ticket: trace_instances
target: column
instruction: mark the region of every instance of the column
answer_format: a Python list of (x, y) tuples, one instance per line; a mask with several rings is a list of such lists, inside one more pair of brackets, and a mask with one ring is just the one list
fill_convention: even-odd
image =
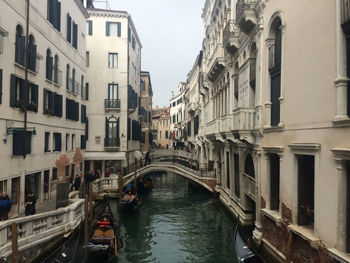
[(261, 241), (263, 233), (262, 234), (261, 215), (261, 150), (257, 150), (255, 154), (257, 164), (256, 165), (255, 177), (256, 179), (256, 217), (255, 228), (253, 232), (253, 236), (255, 240), (259, 243)]
[(286, 37), (285, 31), (286, 27), (287, 26), (283, 25), (280, 27), (281, 31), (282, 45), (281, 64), (281, 84), (279, 101), (280, 103), (280, 121), (278, 125), (278, 127), (282, 127), (284, 126), (283, 122), (284, 118), (284, 95), (283, 97), (284, 91), (284, 84), (285, 86), (284, 76), (286, 72), (285, 69), (285, 63), (286, 39), (285, 35)]
[[(265, 123), (264, 128), (270, 128), (271, 126), (271, 104), (272, 106), (271, 99), (271, 79), (268, 70), (266, 70), (266, 78), (265, 101)], [(266, 54), (267, 62), (269, 59), (269, 52), (270, 46), (271, 48), (274, 43), (274, 40), (272, 39), (267, 39), (266, 42)]]
[(344, 252), (346, 249), (346, 232), (347, 228), (346, 224), (347, 214), (346, 204), (347, 188), (347, 181), (345, 169), (344, 165), (341, 159), (336, 159), (337, 167), (337, 181), (338, 185), (337, 196), (338, 200), (337, 201), (338, 208), (337, 231), (337, 239), (336, 248), (341, 251)]

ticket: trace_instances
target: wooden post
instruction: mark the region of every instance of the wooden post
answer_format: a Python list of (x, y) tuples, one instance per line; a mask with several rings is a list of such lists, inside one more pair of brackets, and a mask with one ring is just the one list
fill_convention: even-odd
[(13, 263), (17, 263), (19, 262), (18, 255), (18, 236), (17, 229), (17, 225), (14, 221), (14, 223), (12, 223), (12, 255), (13, 259), (12, 260)]
[(88, 247), (87, 249), (88, 243), (88, 236), (89, 238), (88, 227), (88, 195), (85, 195), (85, 211), (84, 228), (84, 262), (87, 262), (88, 256)]
[(292, 231), (289, 232), (288, 243), (287, 252), (286, 259), (286, 263), (290, 263), (291, 262), (292, 250), (293, 246), (294, 236)]
[(121, 206), (121, 202), (123, 191), (123, 169), (122, 167), (119, 175), (118, 178), (118, 205), (120, 209)]
[(93, 222), (93, 205), (92, 190), (92, 185), (90, 182), (89, 189), (89, 205), (90, 203), (89, 210), (89, 221), (90, 225), (89, 225), (91, 229)]

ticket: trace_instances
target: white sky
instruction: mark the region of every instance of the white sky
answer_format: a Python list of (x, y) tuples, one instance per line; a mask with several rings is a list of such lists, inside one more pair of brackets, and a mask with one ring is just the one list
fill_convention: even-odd
[[(111, 9), (128, 11), (126, 12), (130, 13), (143, 46), (142, 53), (142, 70), (150, 71), (153, 90), (153, 106), (168, 106), (172, 90), (176, 92), (179, 81), (186, 81), (187, 75), (191, 69), (195, 61), (196, 57), (201, 49), (203, 36), (203, 26), (201, 16), (205, 0), (109, 0), (109, 5)], [(95, 7), (101, 7), (100, 5), (95, 3)]]

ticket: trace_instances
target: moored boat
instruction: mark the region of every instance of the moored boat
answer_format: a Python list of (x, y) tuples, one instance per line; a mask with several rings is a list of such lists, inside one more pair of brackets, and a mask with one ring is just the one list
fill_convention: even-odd
[(262, 262), (257, 256), (251, 249), (250, 247), (250, 243), (248, 240), (248, 244), (246, 244), (241, 233), (238, 228), (238, 224), (235, 231), (235, 247), (237, 259), (237, 262), (244, 263), (258, 263)]
[(88, 248), (90, 252), (95, 253), (102, 254), (108, 257), (117, 256), (118, 247), (118, 243), (117, 226), (114, 219), (113, 214), (108, 201), (106, 206), (98, 216), (97, 216), (92, 228), (89, 239)]

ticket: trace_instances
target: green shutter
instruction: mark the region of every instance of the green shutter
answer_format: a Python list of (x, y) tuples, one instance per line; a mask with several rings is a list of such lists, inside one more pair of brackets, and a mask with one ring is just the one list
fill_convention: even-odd
[(15, 100), (16, 94), (15, 95), (16, 90), (15, 92), (16, 80), (16, 76), (12, 74), (11, 76), (10, 85), (10, 106), (13, 107), (15, 106)]
[(67, 40), (70, 44), (71, 42), (71, 34), (72, 36), (71, 31), (71, 26), (72, 28), (71, 22), (71, 18), (69, 14), (67, 14)]
[(118, 34), (117, 32), (119, 38), (121, 35), (121, 24), (119, 21), (117, 24), (118, 30)]
[(59, 32), (61, 29), (61, 4), (62, 3), (58, 2), (56, 4), (56, 28)]
[(86, 83), (86, 98), (84, 99), (89, 100), (89, 83)]
[(109, 36), (110, 34), (109, 30), (109, 26), (110, 22), (106, 22), (106, 36)]
[(57, 117), (62, 117), (62, 107), (63, 97), (62, 95), (58, 95), (58, 98), (57, 103), (58, 107), (56, 108), (58, 108)]
[(106, 139), (109, 138), (109, 128), (108, 130), (109, 126), (109, 122), (106, 116), (105, 121), (105, 137)]
[(93, 33), (93, 22), (92, 21), (88, 21), (88, 35), (92, 35)]
[(38, 112), (38, 92), (39, 86), (34, 84), (32, 84), (32, 98), (33, 102), (37, 105), (36, 106), (34, 110), (34, 112)]

